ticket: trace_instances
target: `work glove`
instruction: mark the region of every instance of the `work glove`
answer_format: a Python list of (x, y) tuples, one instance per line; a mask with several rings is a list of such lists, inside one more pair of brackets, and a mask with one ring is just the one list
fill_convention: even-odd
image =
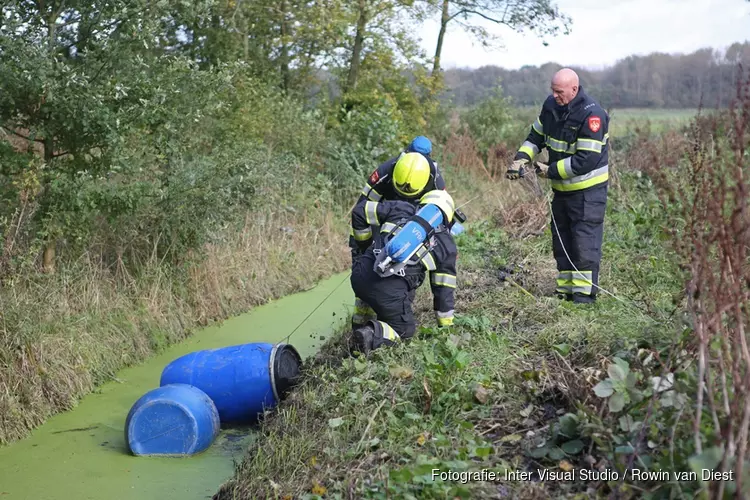
[(549, 165), (539, 162), (535, 162), (535, 170), (536, 174), (540, 177), (547, 178), (548, 176)]
[(512, 180), (517, 179), (524, 176), (524, 167), (529, 161), (525, 159), (519, 159), (514, 161), (507, 171), (506, 174), (506, 178)]

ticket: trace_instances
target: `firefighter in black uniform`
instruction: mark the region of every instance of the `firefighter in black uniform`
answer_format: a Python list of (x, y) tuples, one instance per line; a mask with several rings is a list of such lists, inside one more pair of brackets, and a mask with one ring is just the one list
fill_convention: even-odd
[[(365, 354), (383, 345), (393, 345), (400, 339), (410, 339), (416, 331), (416, 323), (412, 307), (417, 289), (421, 286), (429, 272), (435, 315), (439, 327), (452, 326), (454, 317), (454, 290), (456, 286), (456, 269), (457, 247), (449, 229), (453, 221), (454, 203), (449, 194), (442, 190), (434, 190), (426, 193), (419, 201), (419, 205), (403, 200), (387, 200), (378, 204), (372, 215), (380, 226), (380, 231), (372, 236), (372, 240), (359, 242), (365, 249), (360, 258), (355, 261), (352, 269), (351, 284), (356, 296), (375, 312), (377, 317), (353, 328), (352, 348)], [(379, 254), (405, 224), (420, 217), (416, 214), (423, 204), (435, 204), (443, 214), (443, 223), (429, 233), (404, 269), (404, 276), (392, 275), (383, 277), (375, 271), (375, 265)], [(369, 227), (374, 220), (362, 216), (363, 210), (354, 210), (352, 216), (354, 230)], [(422, 227), (429, 226), (428, 221), (420, 220)]]
[(549, 179), (554, 193), (551, 225), (554, 255), (558, 271), (556, 290), (559, 296), (577, 303), (593, 303), (596, 299), (602, 248), (603, 228), (608, 188), (608, 133), (609, 117), (602, 107), (584, 92), (574, 71), (566, 68), (557, 72), (552, 80), (552, 93), (543, 104), (540, 115), (532, 125), (529, 135), (519, 149), (507, 174), (509, 180), (524, 176), (524, 166), (528, 167), (542, 148), (546, 147), (549, 154), (548, 164), (534, 162), (536, 175)]
[[(403, 200), (417, 203), (421, 194), (436, 189), (445, 190), (445, 183), (436, 164), (430, 156), (432, 148), (431, 142), (425, 136), (417, 136), (403, 152), (380, 165), (369, 177), (354, 208), (365, 214), (365, 209), (371, 213), (375, 210), (379, 203), (386, 200)], [(373, 231), (377, 232), (377, 224), (356, 229), (352, 225), (349, 240), (353, 263), (361, 256), (362, 247), (361, 242), (371, 240)], [(363, 325), (369, 319), (375, 316), (374, 311), (365, 304), (359, 297), (355, 297), (355, 305), (352, 320), (352, 328)]]

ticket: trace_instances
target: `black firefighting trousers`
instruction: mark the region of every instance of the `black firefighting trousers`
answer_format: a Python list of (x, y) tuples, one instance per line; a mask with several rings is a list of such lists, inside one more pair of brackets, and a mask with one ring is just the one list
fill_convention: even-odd
[[(416, 330), (416, 322), (412, 306), (420, 281), (419, 276), (400, 276), (381, 277), (373, 270), (375, 262), (374, 256), (369, 252), (357, 258), (353, 264), (350, 281), (358, 303), (355, 306), (355, 315), (358, 307), (371, 308), (377, 318), (366, 318), (386, 323), (403, 339), (411, 338)], [(353, 320), (353, 327), (358, 325)]]
[(602, 250), (602, 243), (608, 186), (605, 184), (582, 191), (562, 192), (555, 191), (552, 203), (552, 218), (551, 225), (553, 244), (553, 251), (557, 264), (558, 274), (556, 292), (565, 295), (566, 299), (583, 303), (596, 301), (598, 279)]

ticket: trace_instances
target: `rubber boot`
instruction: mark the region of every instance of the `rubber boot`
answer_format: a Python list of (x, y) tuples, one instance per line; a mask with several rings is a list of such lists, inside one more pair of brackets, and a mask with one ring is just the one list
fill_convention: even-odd
[(374, 329), (368, 324), (354, 330), (352, 338), (353, 345), (353, 349), (360, 352), (366, 356), (373, 348), (373, 344), (375, 333)]

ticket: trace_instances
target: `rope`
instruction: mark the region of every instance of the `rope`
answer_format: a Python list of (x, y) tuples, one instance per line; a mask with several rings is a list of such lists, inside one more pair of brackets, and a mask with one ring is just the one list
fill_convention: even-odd
[(315, 313), (346, 280), (351, 274), (351, 270), (347, 274), (337, 286), (308, 314), (295, 328), (289, 335), (277, 343), (277, 345), (284, 343), (288, 343), (293, 334)]
[[(555, 228), (555, 232), (558, 240), (568, 261), (573, 268), (580, 276), (582, 274), (572, 261), (562, 240), (560, 234), (554, 214), (549, 194), (544, 195), (548, 205), (550, 214)], [(624, 304), (630, 306), (643, 313), (642, 309), (637, 306), (630, 298), (629, 301), (624, 300), (613, 293), (598, 285), (593, 283), (591, 280), (583, 279), (594, 287), (619, 301)], [(538, 193), (540, 191), (539, 180), (534, 175), (533, 180)], [(530, 178), (524, 176), (525, 180)]]

